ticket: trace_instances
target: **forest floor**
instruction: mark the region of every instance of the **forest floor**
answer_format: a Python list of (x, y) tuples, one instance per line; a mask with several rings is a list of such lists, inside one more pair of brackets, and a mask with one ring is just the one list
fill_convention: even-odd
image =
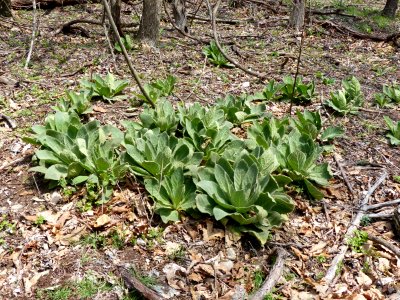
[[(139, 292), (128, 292), (118, 271), (120, 265), (133, 270), (136, 277), (169, 299), (231, 299), (241, 286), (249, 294), (258, 289), (272, 267), (271, 257), (277, 246), (285, 248), (288, 252), (282, 277), (266, 299), (400, 299), (400, 258), (383, 245), (372, 241), (352, 241), (362, 247), (364, 251), (355, 251), (350, 247), (340, 264), (333, 282), (327, 290), (321, 281), (340, 247), (345, 244), (345, 233), (359, 207), (360, 201), (375, 182), (387, 171), (388, 176), (371, 197), (369, 204), (382, 203), (400, 198), (400, 149), (389, 145), (383, 115), (400, 122), (400, 105), (384, 108), (376, 106), (374, 94), (382, 91), (382, 86), (400, 80), (400, 51), (393, 44), (357, 38), (323, 24), (326, 19), (368, 34), (382, 35), (398, 31), (399, 18), (392, 21), (377, 16), (376, 9), (382, 9), (377, 2), (346, 7), (345, 13), (357, 16), (314, 15), (307, 21), (300, 68), (304, 81), (315, 80), (318, 95), (307, 110), (319, 110), (328, 123), (345, 127), (345, 135), (334, 142), (335, 150), (322, 158), (329, 163), (334, 175), (329, 186), (323, 189), (325, 196), (322, 201), (312, 201), (302, 194), (295, 195), (296, 208), (285, 225), (272, 231), (272, 239), (262, 248), (251, 239), (242, 238), (238, 241), (220, 225), (210, 219), (194, 220), (188, 218), (177, 224), (164, 225), (159, 219), (150, 217), (151, 203), (140, 185), (133, 182), (121, 186), (106, 204), (84, 211), (78, 205), (84, 192), (65, 189), (48, 190), (48, 186), (39, 175), (28, 171), (33, 147), (22, 140), (33, 124), (41, 124), (57, 100), (69, 89), (76, 90), (80, 80), (93, 74), (117, 73), (102, 27), (88, 24), (81, 25), (88, 35), (55, 33), (61, 24), (76, 18), (101, 19), (102, 8), (98, 4), (79, 5), (38, 12), (40, 34), (36, 39), (29, 68), (23, 69), (31, 38), (32, 11), (14, 10), (14, 20), (0, 20), (0, 76), (18, 81), (15, 86), (0, 83), (0, 111), (16, 122), (16, 129), (10, 129), (5, 121), (0, 124), (0, 299), (140, 299)], [(129, 53), (144, 82), (174, 74), (178, 80), (171, 101), (196, 102), (211, 104), (229, 94), (253, 93), (264, 89), (265, 83), (237, 69), (217, 68), (206, 62), (202, 49), (205, 45), (178, 34), (165, 19), (158, 49), (137, 45)], [(267, 73), (267, 79), (281, 80), (284, 75), (295, 74), (300, 41), (287, 26), (288, 8), (283, 5), (275, 6), (276, 13), (250, 1), (242, 8), (221, 7), (219, 18), (240, 20), (234, 26), (218, 22), (218, 30), (222, 43), (236, 46), (236, 53), (228, 46), (229, 52), (248, 68)], [(341, 80), (351, 75), (359, 78), (365, 98), (365, 105), (358, 115), (335, 116), (321, 104), (340, 88)], [(121, 119), (135, 118), (142, 109), (125, 100), (112, 103), (97, 102), (91, 117), (120, 127)], [(400, 241), (389, 220), (373, 219), (363, 224), (362, 230), (380, 237), (400, 248)], [(191, 35), (210, 40), (212, 36), (211, 25), (207, 21), (189, 20)], [(137, 22), (141, 7), (123, 5), (122, 14), (124, 22)], [(116, 64), (120, 78), (132, 79), (122, 55), (116, 54)], [(266, 103), (269, 111), (279, 117), (287, 114), (288, 103)], [(125, 94), (133, 99), (138, 90), (133, 80)], [(387, 207), (376, 212), (392, 212), (394, 207)], [(203, 5), (197, 15), (207, 16)], [(346, 185), (343, 176), (348, 178), (353, 194)], [(20, 157), (20, 163), (6, 166)], [(334, 79), (333, 84), (325, 84), (327, 79)]]

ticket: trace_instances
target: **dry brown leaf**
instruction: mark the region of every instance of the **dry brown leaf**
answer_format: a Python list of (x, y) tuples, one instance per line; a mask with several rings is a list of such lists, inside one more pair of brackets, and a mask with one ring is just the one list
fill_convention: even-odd
[(326, 242), (322, 241), (320, 241), (320, 242), (313, 246), (312, 247), (308, 252), (310, 254), (316, 254), (314, 255), (321, 253), (321, 250), (323, 250), (327, 244)]
[(94, 105), (93, 107), (93, 111), (98, 112), (104, 113), (108, 111), (104, 108), (100, 106)]
[(206, 274), (207, 275), (214, 276), (214, 269), (211, 265), (207, 264), (199, 264), (193, 268), (198, 272), (201, 272)]
[(371, 278), (363, 272), (361, 272), (360, 271), (359, 276), (356, 276), (356, 280), (359, 285), (365, 288), (368, 288), (373, 282)]
[(201, 282), (203, 281), (203, 277), (198, 273), (192, 272), (194, 273), (189, 274), (188, 279), (195, 282)]
[(111, 219), (108, 215), (104, 214), (100, 216), (96, 219), (96, 222), (94, 226), (96, 228), (101, 227), (107, 224), (111, 221)]

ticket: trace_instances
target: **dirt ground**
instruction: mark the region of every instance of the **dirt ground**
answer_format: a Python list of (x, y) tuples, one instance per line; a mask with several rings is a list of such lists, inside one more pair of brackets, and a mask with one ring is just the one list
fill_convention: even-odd
[[(210, 219), (194, 220), (188, 218), (182, 222), (165, 226), (153, 213), (143, 186), (130, 180), (118, 189), (110, 202), (83, 213), (77, 205), (84, 191), (51, 190), (39, 175), (28, 171), (33, 147), (22, 140), (32, 125), (42, 123), (56, 101), (69, 89), (76, 89), (81, 79), (96, 73), (105, 74), (110, 71), (128, 80), (131, 76), (122, 55), (118, 54), (114, 63), (102, 26), (82, 24), (88, 37), (81, 36), (79, 31), (67, 34), (55, 32), (64, 23), (75, 18), (100, 19), (102, 8), (95, 4), (38, 10), (39, 30), (29, 68), (24, 68), (32, 33), (32, 11), (15, 10), (13, 19), (0, 21), (0, 76), (17, 80), (17, 85), (0, 84), (0, 112), (10, 117), (17, 125), (13, 130), (3, 121), (0, 126), (0, 299), (140, 299), (139, 293), (127, 291), (119, 272), (122, 267), (133, 270), (135, 275), (168, 299), (231, 299), (241, 288), (249, 294), (258, 288), (273, 266), (271, 259), (276, 247), (282, 247), (288, 252), (282, 277), (266, 299), (400, 299), (400, 258), (382, 244), (368, 240), (361, 253), (348, 249), (332, 284), (326, 291), (321, 281), (344, 241), (346, 231), (359, 207), (360, 200), (376, 181), (387, 171), (387, 177), (370, 198), (369, 205), (400, 199), (400, 148), (388, 145), (383, 115), (400, 121), (399, 105), (388, 108), (377, 107), (373, 95), (381, 91), (382, 85), (400, 81), (400, 51), (394, 44), (357, 38), (323, 24), (325, 19), (345, 25), (368, 34), (383, 35), (398, 31), (399, 18), (383, 25), (366, 13), (353, 18), (334, 14), (321, 16), (313, 14), (307, 19), (300, 72), (305, 81), (315, 80), (318, 95), (307, 110), (319, 110), (328, 124), (344, 126), (346, 135), (334, 141), (335, 151), (322, 158), (329, 163), (334, 175), (322, 201), (311, 201), (300, 195), (295, 195), (296, 208), (282, 228), (273, 229), (272, 240), (261, 249), (253, 239), (243, 238), (239, 241), (221, 226)], [(145, 82), (173, 74), (178, 80), (171, 101), (211, 103), (228, 94), (254, 93), (263, 89), (265, 83), (237, 69), (217, 68), (206, 62), (202, 50), (203, 44), (178, 34), (163, 16), (160, 45), (157, 49), (136, 43), (130, 54), (136, 68)], [(239, 20), (237, 24), (218, 23), (218, 33), (229, 52), (248, 68), (267, 73), (267, 79), (281, 80), (282, 76), (295, 73), (299, 42), (294, 32), (287, 27), (288, 8), (285, 4), (273, 6), (276, 12), (250, 1), (242, 8), (229, 8), (226, 4), (220, 9), (219, 18)], [(338, 117), (321, 105), (331, 92), (339, 89), (341, 80), (352, 74), (360, 80), (366, 104), (357, 116)], [(119, 127), (122, 119), (135, 118), (142, 108), (132, 106), (128, 100), (113, 103), (97, 102), (92, 117)], [(396, 247), (400, 247), (399, 237), (393, 229), (390, 219), (373, 219), (361, 229), (382, 238)], [(189, 19), (191, 36), (211, 40), (212, 34), (210, 22)], [(132, 6), (123, 4), (122, 18), (125, 23), (137, 22), (141, 5)], [(267, 109), (277, 116), (286, 114), (289, 103), (267, 103)], [(352, 3), (358, 11), (368, 8), (382, 9), (383, 3)], [(138, 89), (132, 79), (126, 94), (133, 98)], [(105, 214), (112, 220), (105, 226), (97, 226), (98, 218)], [(315, 3), (317, 11), (326, 9), (328, 3)], [(322, 78), (336, 79), (332, 85), (324, 85)], [(393, 205), (373, 212), (393, 212)], [(207, 16), (204, 4), (197, 15)], [(39, 214), (45, 217), (46, 223), (36, 222)], [(343, 180), (348, 178), (353, 194)], [(20, 157), (20, 163), (6, 166)], [(336, 2), (328, 5), (335, 8)]]

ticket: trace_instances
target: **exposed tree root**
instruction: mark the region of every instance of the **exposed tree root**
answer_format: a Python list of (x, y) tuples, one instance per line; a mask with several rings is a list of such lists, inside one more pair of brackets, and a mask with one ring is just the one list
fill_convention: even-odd
[[(72, 31), (71, 25), (72, 26), (76, 24), (87, 24), (102, 25), (102, 22), (93, 20), (81, 19), (77, 19), (68, 22), (64, 24), (58, 29), (54, 32), (54, 35), (56, 35), (62, 32), (64, 33), (68, 33)], [(80, 30), (83, 28), (79, 27)]]
[(140, 280), (130, 274), (130, 272), (124, 268), (120, 267), (119, 268), (119, 272), (125, 284), (128, 288), (129, 289), (134, 289), (141, 293), (145, 299), (152, 300), (159, 300), (163, 298), (153, 290), (144, 285)]

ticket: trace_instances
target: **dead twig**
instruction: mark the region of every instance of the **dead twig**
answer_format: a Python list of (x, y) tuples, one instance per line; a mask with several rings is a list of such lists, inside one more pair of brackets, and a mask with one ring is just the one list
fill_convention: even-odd
[(28, 152), (24, 155), (24, 156), (14, 160), (6, 164), (7, 165), (0, 166), (0, 171), (7, 169), (10, 167), (11, 167), (22, 162), (24, 162), (32, 158), (33, 154), (33, 150)]
[(60, 75), (60, 77), (70, 77), (74, 76), (82, 71), (87, 68), (93, 65), (93, 62), (91, 62), (83, 65), (75, 71), (74, 72)]
[(152, 300), (159, 300), (163, 298), (153, 290), (144, 285), (140, 280), (133, 276), (131, 274), (128, 270), (122, 267), (119, 267), (119, 272), (125, 284), (128, 288), (129, 289), (135, 289), (142, 294), (145, 299)]
[(273, 289), (279, 279), (282, 275), (284, 270), (284, 266), (286, 257), (288, 257), (288, 252), (282, 248), (275, 248), (273, 252), (277, 254), (277, 257), (275, 263), (268, 276), (261, 287), (250, 299), (251, 300), (260, 300), (264, 299), (267, 294)]
[(241, 70), (248, 74), (256, 77), (262, 80), (264, 80), (267, 76), (267, 74), (263, 73), (259, 73), (251, 70), (244, 67), (224, 51), (219, 41), (216, 24), (216, 20), (219, 6), (222, 0), (218, 0), (213, 9), (212, 7), (209, 0), (206, 0), (207, 5), (209, 10), (209, 12), (212, 22), (212, 29), (215, 42), (216, 45), (219, 50), (226, 59), (236, 67)]
[(339, 169), (343, 179), (351, 195), (350, 195), (352, 200), (353, 199), (355, 194), (352, 186), (350, 183), (348, 178), (343, 168), (342, 164), (341, 164), (337, 155), (338, 154), (334, 154), (334, 159)]
[(400, 251), (399, 247), (398, 247), (383, 239), (370, 233), (368, 233), (368, 239), (381, 245), (388, 249), (392, 252), (398, 257), (400, 258)]
[(111, 11), (109, 6), (107, 2), (107, 0), (102, 0), (105, 10), (113, 31), (122, 50), (122, 52), (130, 70), (130, 71), (134, 78), (141, 92), (144, 96), (146, 100), (147, 103), (153, 107), (155, 107), (155, 105), (144, 88), (138, 75), (136, 71), (133, 66), (123, 42), (122, 41), (119, 33), (115, 23), (113, 19)]
[(386, 178), (388, 174), (387, 174), (386, 169), (383, 173), (375, 183), (368, 191), (364, 197), (360, 202), (360, 206), (361, 208), (356, 215), (347, 230), (345, 234), (344, 241), (342, 245), (339, 249), (339, 253), (335, 256), (324, 278), (323, 279), (324, 285), (322, 288), (325, 290), (321, 292), (326, 292), (336, 275), (339, 263), (343, 261), (345, 254), (348, 249), (348, 245), (347, 241), (352, 238), (354, 232), (359, 225), (361, 220), (364, 215), (367, 204), (371, 196), (379, 186), (383, 183)]
[(400, 203), (400, 199), (396, 199), (396, 200), (389, 201), (381, 203), (369, 205), (365, 207), (365, 210), (368, 211), (381, 208), (384, 207), (393, 205), (398, 204)]

